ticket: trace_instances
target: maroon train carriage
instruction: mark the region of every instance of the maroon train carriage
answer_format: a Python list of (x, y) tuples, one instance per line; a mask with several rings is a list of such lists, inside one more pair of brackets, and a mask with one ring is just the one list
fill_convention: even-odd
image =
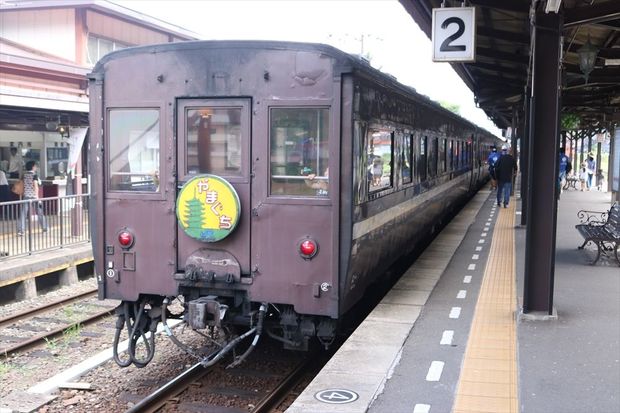
[[(100, 61), (89, 76), (91, 107), (90, 169), (93, 173), (92, 208), (93, 245), (100, 298), (119, 298), (116, 344), (125, 328), (130, 339), (129, 359), (115, 358), (120, 365), (144, 366), (152, 357), (155, 345), (151, 337), (137, 354), (138, 339), (171, 317), (181, 317), (191, 328), (218, 338), (222, 351), (201, 359), (205, 365), (216, 361), (247, 337), (255, 340), (233, 364), (242, 361), (262, 334), (267, 334), (292, 349), (305, 349), (313, 337), (328, 346), (336, 334), (340, 318), (353, 306), (387, 266), (436, 231), (438, 223), (488, 179), (484, 162), (488, 148), (498, 139), (354, 57), (326, 45), (279, 42), (226, 41), (200, 41), (131, 48), (109, 54)], [(168, 308), (170, 301), (182, 297), (184, 313), (173, 315)], [(179, 342), (167, 327), (168, 334), (188, 352), (197, 353)]]

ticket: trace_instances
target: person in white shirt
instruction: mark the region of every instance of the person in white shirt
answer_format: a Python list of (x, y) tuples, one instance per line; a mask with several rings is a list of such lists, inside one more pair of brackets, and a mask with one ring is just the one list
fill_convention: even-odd
[(9, 185), (6, 176), (5, 172), (1, 169), (0, 170), (0, 202), (8, 202), (9, 200)]
[(10, 155), (9, 165), (8, 169), (9, 177), (15, 179), (19, 179), (21, 174), (24, 162), (20, 152), (15, 147), (10, 148), (11, 157)]

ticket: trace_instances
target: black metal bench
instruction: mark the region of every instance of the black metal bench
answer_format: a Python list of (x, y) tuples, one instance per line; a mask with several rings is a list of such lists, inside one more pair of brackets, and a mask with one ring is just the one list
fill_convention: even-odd
[(565, 179), (563, 187), (564, 190), (569, 190), (567, 189), (571, 188), (575, 190), (579, 189), (576, 186), (579, 181), (579, 178), (573, 175), (569, 175), (571, 176), (566, 176)]
[(617, 251), (620, 247), (620, 205), (616, 203), (607, 211), (601, 212), (580, 210), (577, 215), (581, 223), (575, 226), (579, 233), (584, 237), (585, 241), (578, 249), (583, 249), (588, 242), (592, 242), (597, 245), (597, 255), (595, 259), (591, 264), (594, 265), (599, 259), (602, 252), (609, 251), (613, 251), (616, 259), (620, 266), (620, 258)]

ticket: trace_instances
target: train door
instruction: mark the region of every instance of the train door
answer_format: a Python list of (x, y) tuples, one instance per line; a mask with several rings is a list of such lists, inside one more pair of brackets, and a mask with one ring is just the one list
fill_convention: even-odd
[(103, 156), (104, 173), (103, 186), (103, 216), (104, 246), (97, 246), (104, 251), (106, 282), (106, 297), (134, 301), (138, 299), (138, 292), (162, 294), (174, 294), (175, 286), (173, 279), (174, 267), (174, 223), (170, 213), (174, 205), (173, 185), (168, 177), (172, 171), (172, 157), (166, 144), (170, 135), (165, 120), (169, 114), (163, 105), (155, 103), (151, 106), (141, 107), (127, 105), (108, 107), (105, 112), (106, 123), (105, 144), (96, 147), (104, 149), (97, 154), (97, 162)]
[(317, 104), (312, 106), (287, 105), (282, 102), (263, 102), (264, 106), (254, 118), (254, 138), (252, 148), (252, 157), (255, 175), (252, 188), (252, 269), (254, 276), (253, 295), (256, 300), (285, 304), (295, 304), (296, 311), (311, 314), (328, 314), (337, 312), (337, 251), (338, 223), (334, 213), (338, 198), (338, 126), (331, 121), (330, 106)]
[[(242, 273), (248, 274), (250, 270), (250, 149), (251, 134), (250, 113), (251, 99), (236, 98), (232, 99), (185, 99), (177, 101), (177, 176), (179, 192), (177, 196), (177, 270), (183, 271), (195, 260), (208, 261), (217, 276), (236, 277), (226, 282), (238, 282)], [(202, 178), (206, 174), (212, 175), (208, 180)], [(230, 185), (235, 190), (230, 192)], [(233, 216), (236, 211), (239, 215)]]

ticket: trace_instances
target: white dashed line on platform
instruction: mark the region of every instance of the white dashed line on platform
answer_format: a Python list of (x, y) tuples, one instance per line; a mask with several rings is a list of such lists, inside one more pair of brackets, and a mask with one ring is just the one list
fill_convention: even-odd
[(425, 404), (417, 404), (414, 406), (413, 413), (429, 413), (431, 405)]
[(479, 254), (473, 254), (472, 256), (472, 260), (478, 260), (479, 258)]
[(461, 311), (461, 307), (452, 307), (450, 312), (449, 314), (449, 318), (456, 319), (458, 319), (460, 316)]
[(443, 369), (445, 363), (440, 361), (432, 361), (431, 365), (429, 369), (426, 377), (426, 381), (438, 381), (440, 380)]
[(468, 266), (468, 270), (475, 270), (476, 266), (476, 264), (469, 264)]
[(445, 330), (442, 335), (441, 342), (440, 340), (440, 345), (451, 345), (453, 340), (454, 335), (454, 331), (452, 330)]
[(475, 250), (478, 251), (482, 251), (482, 246), (476, 246)]
[(465, 290), (460, 290), (457, 295), (456, 298), (459, 299), (465, 299), (467, 294), (467, 291)]
[(472, 276), (465, 276), (463, 280), (463, 283), (471, 283)]
[(478, 242), (480, 244), (482, 244), (486, 241), (484, 239), (480, 239)]

